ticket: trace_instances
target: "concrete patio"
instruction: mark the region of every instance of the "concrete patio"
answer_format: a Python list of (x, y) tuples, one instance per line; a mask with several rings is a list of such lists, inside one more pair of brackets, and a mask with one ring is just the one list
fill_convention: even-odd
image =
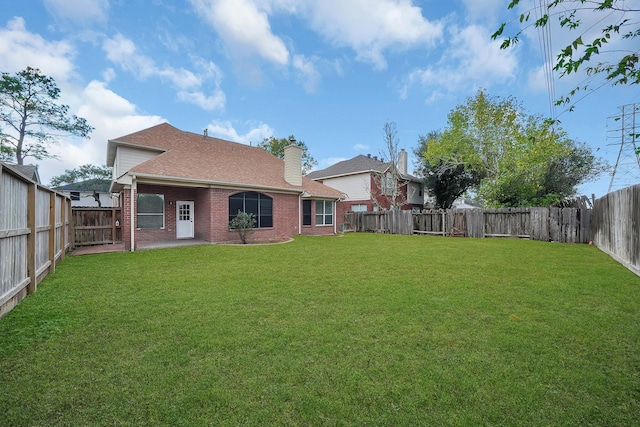
[[(138, 246), (137, 250), (153, 249), (175, 247), (210, 244), (212, 243), (197, 239), (186, 239), (184, 240), (176, 240), (160, 242), (138, 242)], [(80, 247), (75, 249), (71, 253), (72, 256), (116, 252), (125, 252), (125, 246), (122, 242), (120, 243)]]

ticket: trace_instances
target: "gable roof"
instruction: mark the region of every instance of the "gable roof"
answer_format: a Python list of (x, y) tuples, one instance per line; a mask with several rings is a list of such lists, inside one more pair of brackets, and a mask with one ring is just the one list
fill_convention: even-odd
[(111, 181), (103, 179), (91, 179), (80, 182), (63, 185), (56, 188), (59, 191), (80, 191), (91, 192), (95, 191), (103, 193), (108, 193)]
[(27, 165), (9, 164), (4, 162), (0, 162), (4, 166), (10, 169), (26, 178), (31, 180), (39, 184), (40, 184), (40, 179), (37, 165)]
[(190, 132), (181, 131), (166, 122), (141, 131), (108, 141), (108, 165), (113, 165), (117, 145), (158, 150), (160, 154), (131, 168), (129, 172), (139, 178), (167, 180), (196, 184), (229, 186), (270, 190), (282, 190), (302, 193), (309, 197), (344, 198), (344, 193), (307, 178), (302, 177), (302, 186), (295, 186), (284, 180), (285, 162), (263, 149)]
[[(325, 179), (369, 172), (382, 173), (386, 171), (390, 166), (390, 162), (384, 162), (374, 157), (359, 155), (351, 159), (342, 161), (325, 169), (311, 172), (305, 176), (313, 180)], [(422, 181), (418, 178), (409, 174), (401, 174), (402, 178), (418, 182)]]

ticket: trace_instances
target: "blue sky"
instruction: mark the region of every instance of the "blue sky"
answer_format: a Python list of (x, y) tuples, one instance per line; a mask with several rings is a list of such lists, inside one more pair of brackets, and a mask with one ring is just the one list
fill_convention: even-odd
[[(550, 104), (543, 71), (544, 59), (536, 30), (527, 31), (515, 49), (501, 50), (489, 37), (501, 22), (515, 17), (506, 10), (507, 0), (320, 0), (159, 0), (137, 1), (115, 0), (24, 0), (4, 3), (0, 11), (0, 71), (13, 73), (32, 65), (55, 79), (62, 91), (62, 101), (96, 128), (88, 141), (65, 137), (53, 150), (61, 159), (38, 161), (42, 181), (85, 163), (104, 164), (107, 140), (166, 121), (183, 130), (201, 133), (206, 127), (210, 135), (253, 145), (272, 135), (281, 138), (292, 134), (306, 143), (321, 169), (359, 154), (383, 154), (383, 125), (388, 119), (396, 123), (401, 146), (411, 153), (421, 135), (446, 127), (447, 114), (482, 87), (492, 96), (515, 96), (530, 113), (550, 115)], [(571, 114), (557, 110), (564, 129), (576, 140), (588, 143), (598, 154), (614, 164), (619, 149), (607, 135), (616, 125), (606, 118), (616, 115), (620, 106), (640, 101), (639, 86), (606, 87), (582, 99)], [(558, 97), (585, 80), (580, 74), (560, 79), (552, 77)], [(610, 179), (606, 177), (580, 187), (583, 194), (605, 195)], [(569, 40), (568, 35), (553, 26), (550, 33), (554, 51)], [(539, 3), (533, 0), (523, 0), (523, 9)], [(634, 182), (615, 182), (618, 187)], [(611, 49), (629, 49), (618, 44)]]

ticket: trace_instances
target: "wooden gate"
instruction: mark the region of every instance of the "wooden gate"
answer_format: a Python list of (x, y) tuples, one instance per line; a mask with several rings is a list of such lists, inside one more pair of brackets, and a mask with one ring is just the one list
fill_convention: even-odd
[(81, 246), (109, 244), (122, 242), (121, 213), (121, 208), (110, 207), (108, 208), (96, 208), (92, 207), (82, 208), (76, 208), (72, 208), (74, 227), (74, 246)]

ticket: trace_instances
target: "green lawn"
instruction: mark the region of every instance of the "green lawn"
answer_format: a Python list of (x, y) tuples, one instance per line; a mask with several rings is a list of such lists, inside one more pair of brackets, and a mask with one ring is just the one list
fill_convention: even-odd
[(79, 425), (355, 425), (430, 425), (607, 426), (636, 425), (640, 417), (640, 279), (593, 246), (514, 240), (349, 234), (343, 237), (300, 237), (287, 244), (267, 246), (198, 246), (67, 258), (36, 292), (0, 321), (0, 426)]

